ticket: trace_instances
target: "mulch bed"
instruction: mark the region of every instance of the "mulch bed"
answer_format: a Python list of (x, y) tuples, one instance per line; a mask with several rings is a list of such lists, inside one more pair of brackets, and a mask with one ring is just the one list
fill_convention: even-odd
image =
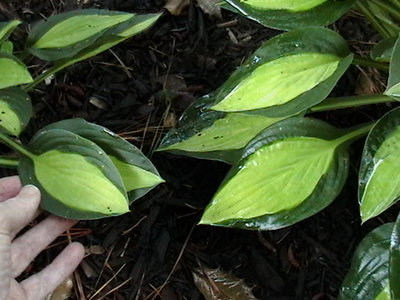
[[(166, 13), (152, 29), (87, 61), (78, 64), (57, 75), (49, 85), (40, 85), (32, 95), (35, 106), (35, 118), (22, 138), (26, 141), (37, 130), (49, 123), (67, 118), (80, 117), (108, 127), (141, 148), (152, 160), (167, 183), (160, 186), (134, 204), (131, 213), (120, 217), (79, 223), (76, 228), (41, 255), (23, 275), (28, 276), (47, 265), (69, 239), (80, 241), (87, 247), (88, 254), (75, 276), (75, 296), (71, 299), (204, 299), (193, 283), (192, 271), (201, 265), (220, 269), (243, 279), (258, 299), (334, 299), (349, 267), (354, 249), (365, 233), (386, 221), (395, 219), (391, 211), (361, 227), (358, 214), (356, 176), (359, 151), (363, 143), (356, 144), (350, 180), (339, 198), (324, 211), (300, 223), (285, 229), (268, 232), (248, 231), (195, 225), (229, 167), (223, 164), (154, 152), (164, 133), (175, 124), (183, 110), (197, 98), (214, 90), (221, 85), (237, 66), (265, 40), (279, 33), (228, 12), (223, 12), (223, 19), (210, 18), (193, 3), (182, 15), (175, 17)], [(26, 24), (13, 37), (18, 44), (26, 34), (29, 24), (57, 12), (79, 8), (75, 1), (26, 0), (0, 2), (0, 18), (20, 17)], [(336, 29), (351, 41), (352, 49), (361, 54), (372, 45), (360, 41), (375, 42), (377, 37), (360, 16), (351, 13), (335, 25)], [(151, 0), (114, 1), (110, 0), (84, 1), (83, 7), (96, 7), (140, 13), (160, 11), (165, 1)], [(317, 115), (338, 126), (351, 126), (380, 116), (384, 110), (372, 107)], [(360, 75), (364, 72), (378, 80), (380, 75), (374, 71), (352, 67), (335, 90), (334, 95), (352, 95), (358, 87)], [(39, 74), (48, 66), (40, 60), (31, 59), (32, 73)]]

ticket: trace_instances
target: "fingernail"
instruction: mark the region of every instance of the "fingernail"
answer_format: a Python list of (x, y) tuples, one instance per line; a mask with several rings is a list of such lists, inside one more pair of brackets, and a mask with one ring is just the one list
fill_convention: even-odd
[(36, 186), (29, 184), (30, 185), (25, 185), (23, 188), (24, 193), (31, 195), (34, 195), (40, 192), (38, 188)]

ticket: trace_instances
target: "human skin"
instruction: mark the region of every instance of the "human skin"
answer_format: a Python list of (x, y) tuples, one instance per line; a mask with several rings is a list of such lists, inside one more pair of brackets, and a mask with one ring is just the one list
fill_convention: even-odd
[(44, 249), (57, 237), (77, 222), (54, 216), (48, 217), (21, 235), (16, 237), (19, 232), (39, 215), (40, 193), (36, 187), (30, 185), (22, 187), (19, 178), (15, 176), (0, 179), (0, 300), (42, 300), (65, 280), (76, 268), (84, 257), (84, 247), (78, 243), (71, 243), (56, 257), (52, 263), (39, 272), (20, 282), (15, 279), (24, 271), (40, 252)]

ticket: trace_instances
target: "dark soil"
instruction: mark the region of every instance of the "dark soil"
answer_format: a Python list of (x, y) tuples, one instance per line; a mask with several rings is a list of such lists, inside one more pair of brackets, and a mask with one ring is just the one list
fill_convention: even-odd
[[(264, 41), (277, 33), (231, 13), (223, 12), (223, 20), (210, 18), (192, 3), (182, 16), (175, 17), (166, 13), (151, 30), (89, 60), (78, 64), (57, 75), (49, 85), (40, 85), (33, 94), (36, 115), (23, 139), (28, 140), (36, 130), (51, 122), (72, 117), (80, 117), (108, 127), (141, 148), (152, 160), (168, 183), (160, 186), (133, 205), (132, 213), (116, 218), (79, 223), (77, 227), (42, 254), (23, 275), (26, 276), (41, 269), (50, 262), (69, 239), (81, 241), (87, 248), (88, 254), (75, 276), (74, 299), (203, 299), (193, 282), (192, 272), (199, 264), (233, 273), (251, 286), (256, 297), (262, 299), (331, 299), (336, 297), (342, 281), (349, 267), (353, 251), (363, 235), (378, 225), (395, 217), (390, 211), (362, 228), (359, 221), (356, 192), (357, 184), (356, 176), (360, 143), (355, 146), (352, 168), (348, 183), (340, 197), (324, 211), (298, 224), (285, 229), (268, 232), (247, 231), (196, 225), (204, 209), (229, 168), (221, 163), (193, 159), (154, 152), (164, 133), (175, 124), (182, 111), (198, 97), (216, 89), (246, 57)], [(76, 1), (38, 0), (0, 2), (0, 18), (7, 19), (19, 16), (26, 24), (13, 37), (16, 42), (22, 40), (31, 24), (38, 20), (55, 13), (77, 8)], [(360, 16), (351, 13), (335, 25), (335, 29), (351, 41), (352, 49), (361, 54), (378, 38)], [(141, 13), (160, 11), (164, 1), (159, 0), (89, 0), (82, 7), (97, 7)], [(340, 127), (347, 127), (379, 117), (387, 108), (370, 107), (317, 115)], [(333, 94), (337, 96), (356, 94), (361, 72), (377, 80), (381, 76), (373, 70), (352, 67)], [(38, 74), (48, 67), (42, 61), (32, 59), (33, 72)], [(375, 89), (382, 86), (375, 83)]]

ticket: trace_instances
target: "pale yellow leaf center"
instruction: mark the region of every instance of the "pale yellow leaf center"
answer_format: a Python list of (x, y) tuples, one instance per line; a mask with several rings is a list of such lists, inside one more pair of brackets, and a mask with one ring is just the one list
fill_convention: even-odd
[(320, 83), (332, 76), (338, 67), (340, 61), (339, 57), (330, 54), (310, 53), (304, 53), (282, 57), (263, 64), (258, 67), (244, 79), (223, 99), (211, 108), (214, 110), (230, 112), (261, 109), (284, 104), (292, 100), (315, 87)]
[(53, 197), (69, 207), (85, 212), (93, 212), (108, 215), (125, 213), (129, 210), (127, 199), (122, 193), (104, 174), (97, 166), (89, 162), (82, 156), (78, 154), (68, 153), (53, 150), (44, 153), (34, 158), (34, 167), (36, 177), (44, 189)]

